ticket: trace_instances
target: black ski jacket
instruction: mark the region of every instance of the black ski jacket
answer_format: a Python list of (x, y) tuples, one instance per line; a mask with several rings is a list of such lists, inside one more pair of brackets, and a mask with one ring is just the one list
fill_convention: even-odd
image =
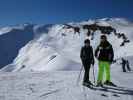
[(94, 59), (93, 52), (93, 48), (91, 46), (85, 47), (87, 46), (84, 46), (81, 48), (80, 57), (82, 61), (87, 61), (91, 63), (89, 64), (94, 64)]
[(107, 61), (112, 62), (114, 57), (114, 52), (111, 44), (107, 41), (105, 42), (100, 44), (95, 51), (95, 57), (99, 60), (103, 61)]

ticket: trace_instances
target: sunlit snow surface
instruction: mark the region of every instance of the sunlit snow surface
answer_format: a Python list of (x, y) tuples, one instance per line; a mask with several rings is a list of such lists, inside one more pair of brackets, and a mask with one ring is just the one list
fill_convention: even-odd
[[(121, 70), (121, 66), (117, 65), (113, 65), (115, 66), (112, 66), (112, 81), (120, 87), (124, 87), (121, 89), (121, 88), (117, 90), (113, 89), (109, 89), (108, 92), (91, 90), (81, 85), (82, 84), (83, 70), (80, 79), (78, 80), (79, 71), (63, 71), (45, 72), (25, 72), (5, 73), (0, 73), (0, 100), (100, 100), (98, 99), (107, 100), (133, 100), (133, 87), (132, 82), (133, 84), (133, 77), (132, 79), (133, 73), (133, 72), (123, 73)], [(93, 83), (92, 68), (90, 73), (91, 77), (91, 80)], [(96, 75), (94, 76), (97, 76), (97, 70), (95, 70)], [(102, 94), (104, 94), (107, 96), (102, 96)], [(113, 96), (113, 95), (117, 95), (118, 96)]]
[[(14, 59), (13, 63), (10, 64), (1, 69), (0, 76), (0, 100), (133, 100), (133, 71), (125, 73), (123, 73), (120, 63), (119, 58), (123, 57), (129, 60), (131, 69), (133, 69), (133, 61), (132, 63), (133, 57), (133, 23), (129, 22), (124, 19), (111, 19), (105, 18), (99, 20), (91, 20), (78, 23), (69, 23), (69, 24), (80, 27), (80, 34), (76, 33), (76, 35), (72, 29), (63, 29), (64, 25), (54, 25), (50, 27), (48, 33), (46, 32), (47, 30), (43, 33), (39, 34), (40, 38), (37, 34), (34, 39), (28, 42), (24, 47), (20, 49), (18, 56)], [(119, 88), (113, 89), (109, 89), (108, 92), (102, 91), (96, 90), (98, 91), (88, 89), (88, 88), (82, 86), (83, 70), (79, 79), (79, 70), (81, 67), (81, 63), (79, 55), (80, 54), (80, 50), (83, 45), (83, 41), (88, 37), (85, 35), (86, 31), (82, 29), (81, 25), (92, 24), (96, 21), (100, 25), (107, 26), (111, 26), (116, 28), (117, 32), (121, 32), (126, 34), (130, 41), (130, 43), (127, 43), (124, 47), (120, 47), (122, 40), (118, 38), (113, 34), (107, 36), (109, 41), (113, 46), (115, 54), (115, 59), (119, 59), (117, 63), (111, 65), (111, 79), (115, 84), (119, 86)], [(91, 40), (91, 44), (95, 50), (99, 43), (99, 39), (101, 34), (98, 30), (94, 35), (94, 40)], [(95, 73), (95, 79), (97, 79), (98, 68), (97, 59), (94, 65)], [(11, 29), (9, 28), (0, 30), (0, 35), (5, 34)], [(90, 74), (90, 79), (93, 83), (94, 81), (93, 71), (91, 67)], [(37, 29), (40, 26), (37, 26), (33, 29)], [(102, 96), (103, 93), (106, 96)], [(37, 31), (35, 30), (35, 32), (39, 32)], [(40, 31), (43, 32), (43, 30)]]

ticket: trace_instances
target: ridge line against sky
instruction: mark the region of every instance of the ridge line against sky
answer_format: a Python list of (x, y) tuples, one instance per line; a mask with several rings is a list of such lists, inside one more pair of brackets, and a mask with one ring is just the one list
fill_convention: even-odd
[(19, 24), (26, 23), (45, 24), (55, 24), (60, 23), (75, 22), (82, 21), (90, 19), (109, 18), (125, 18), (131, 20), (133, 20), (133, 12), (132, 14), (133, 8), (133, 0), (0, 0), (0, 26), (14, 25)]

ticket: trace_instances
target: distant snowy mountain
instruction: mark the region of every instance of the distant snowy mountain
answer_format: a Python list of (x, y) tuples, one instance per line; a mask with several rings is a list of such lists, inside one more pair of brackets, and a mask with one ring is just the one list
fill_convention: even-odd
[(96, 47), (99, 43), (99, 39), (101, 35), (101, 31), (107, 35), (108, 39), (112, 44), (115, 52), (115, 59), (118, 59), (122, 57), (128, 58), (132, 58), (133, 56), (133, 23), (128, 21), (129, 20), (118, 18), (103, 18), (105, 19), (90, 20), (77, 23), (72, 23), (53, 25), (29, 25), (29, 24), (17, 27), (8, 27), (0, 29), (0, 40), (1, 46), (0, 57), (1, 55), (0, 66), (3, 67), (0, 71), (12, 71), (10, 72), (19, 71), (45, 71), (66, 70), (79, 70), (81, 63), (79, 55), (80, 54), (80, 50), (83, 45), (84, 40), (87, 38), (91, 39), (91, 44), (95, 50)]
[(34, 39), (38, 36), (43, 32), (43, 33), (48, 32), (48, 25), (44, 26), (46, 25), (35, 25), (37, 26), (30, 24), (23, 24), (25, 25), (12, 26), (8, 27), (4, 27), (0, 29), (0, 47), (1, 45), (0, 54), (0, 68), (1, 68), (13, 62), (13, 61), (16, 57), (18, 54), (19, 50), (23, 47), (30, 41)]

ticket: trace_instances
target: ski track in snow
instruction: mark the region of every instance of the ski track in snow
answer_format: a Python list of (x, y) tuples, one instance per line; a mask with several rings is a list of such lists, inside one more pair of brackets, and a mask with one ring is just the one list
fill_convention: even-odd
[[(99, 100), (99, 98), (103, 100), (133, 100), (133, 87), (132, 85), (133, 79), (132, 77), (133, 73), (127, 73), (119, 74), (122, 72), (118, 72), (112, 75), (113, 80), (119, 87), (113, 88), (112, 86), (112, 89), (108, 89), (108, 91), (95, 90), (91, 90), (87, 88), (82, 86), (82, 81), (78, 82), (78, 84), (77, 85), (77, 80), (79, 72), (80, 71), (57, 71), (53, 72), (33, 72), (35, 73), (27, 72), (22, 72), (16, 73), (18, 72), (10, 73), (0, 73), (0, 100)], [(81, 81), (83, 76), (83, 71), (81, 76), (80, 79)], [(127, 75), (130, 79), (131, 80), (126, 80), (126, 79)], [(119, 78), (119, 79), (116, 78), (120, 77)], [(124, 88), (121, 87), (126, 87)]]

